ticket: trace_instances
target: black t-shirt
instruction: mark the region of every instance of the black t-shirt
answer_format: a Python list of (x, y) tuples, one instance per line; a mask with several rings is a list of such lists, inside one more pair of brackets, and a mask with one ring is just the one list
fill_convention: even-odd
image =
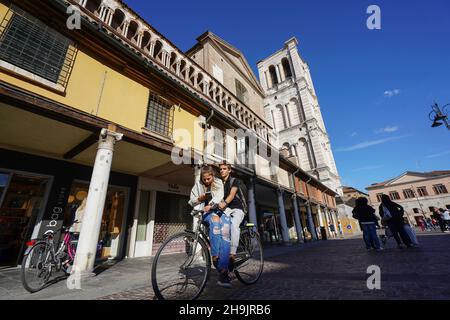
[(226, 200), (229, 195), (231, 191), (232, 187), (234, 187), (238, 188), (238, 191), (236, 195), (232, 201), (228, 204), (228, 208), (233, 209), (239, 209), (243, 210), (243, 206), (241, 200), (237, 197), (239, 196), (239, 192), (241, 181), (235, 178), (234, 177), (233, 185), (231, 185), (231, 177), (228, 177), (227, 181), (224, 184), (224, 200)]

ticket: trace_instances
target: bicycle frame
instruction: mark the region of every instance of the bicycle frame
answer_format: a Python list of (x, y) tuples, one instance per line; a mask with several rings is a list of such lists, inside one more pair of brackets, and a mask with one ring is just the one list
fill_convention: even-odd
[[(195, 231), (185, 230), (187, 232), (195, 234), (194, 240), (194, 244), (193, 251), (195, 253), (197, 249), (198, 243), (200, 238), (205, 241), (208, 246), (210, 246), (210, 241), (208, 235), (206, 235), (204, 231), (203, 216), (203, 211), (194, 211), (193, 217), (198, 216), (198, 222)], [(235, 262), (235, 269), (237, 269), (243, 265), (249, 258), (248, 252), (249, 250), (247, 242), (242, 244), (244, 244), (245, 256)], [(193, 261), (195, 255), (193, 255), (180, 267), (184, 268), (188, 267)], [(249, 227), (248, 231), (251, 234), (256, 232)], [(239, 252), (237, 255), (238, 257), (243, 252)], [(210, 251), (208, 253), (210, 256)]]

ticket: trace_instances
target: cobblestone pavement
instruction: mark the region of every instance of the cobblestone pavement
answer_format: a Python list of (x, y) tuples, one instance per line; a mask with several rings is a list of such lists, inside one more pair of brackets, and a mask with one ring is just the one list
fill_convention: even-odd
[[(450, 235), (437, 233), (419, 234), (420, 247), (411, 249), (397, 249), (392, 239), (387, 243), (386, 250), (379, 252), (366, 252), (362, 239), (321, 241), (319, 245), (306, 245), (301, 249), (289, 251), (281, 255), (266, 257), (263, 275), (257, 284), (250, 286), (243, 285), (236, 278), (232, 281), (233, 289), (218, 288), (215, 284), (216, 280), (213, 274), (200, 300), (230, 299), (235, 300), (250, 300), (254, 299), (269, 300), (326, 299), (399, 299), (429, 299), (436, 300), (450, 299)], [(154, 299), (153, 292), (150, 286), (147, 286), (99, 298), (103, 300), (143, 300)], [(366, 269), (373, 264), (381, 268), (381, 290), (368, 290), (367, 285), (368, 274)]]

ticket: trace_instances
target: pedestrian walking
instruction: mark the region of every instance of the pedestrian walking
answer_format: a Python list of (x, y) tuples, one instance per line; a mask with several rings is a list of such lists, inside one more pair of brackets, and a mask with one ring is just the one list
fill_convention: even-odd
[(419, 227), (420, 227), (421, 231), (424, 232), (426, 228), (426, 224), (423, 218), (421, 217), (420, 216), (417, 220), (419, 221), (417, 222)]
[(447, 210), (442, 208), (439, 209), (439, 210), (443, 219), (443, 222), (447, 230), (447, 232), (450, 232), (450, 213), (448, 209)]
[(404, 220), (403, 218), (404, 214), (404, 210), (402, 206), (392, 201), (389, 196), (383, 194), (381, 198), (382, 202), (379, 207), (379, 214), (382, 219), (382, 223), (386, 224), (392, 232), (395, 239), (399, 249), (403, 248), (403, 244), (409, 247), (413, 246), (412, 242), (404, 228)]
[(411, 240), (411, 241), (413, 245), (418, 246), (419, 244), (416, 234), (413, 228), (407, 220), (408, 219), (404, 219), (404, 223), (403, 227), (406, 232)]
[(356, 205), (352, 212), (353, 214), (353, 218), (357, 219), (362, 227), (364, 240), (366, 245), (366, 250), (370, 251), (374, 249), (378, 251), (382, 250), (378, 236), (376, 230), (378, 219), (375, 213), (375, 209), (368, 205), (368, 201), (366, 197), (361, 197), (356, 200)]
[(441, 230), (441, 232), (446, 232), (446, 226), (445, 222), (443, 218), (443, 216), (438, 208), (434, 207), (433, 208), (433, 217), (437, 222)]
[(434, 230), (435, 231), (436, 229), (431, 218), (426, 218), (425, 221), (426, 225), (426, 229), (430, 231)]

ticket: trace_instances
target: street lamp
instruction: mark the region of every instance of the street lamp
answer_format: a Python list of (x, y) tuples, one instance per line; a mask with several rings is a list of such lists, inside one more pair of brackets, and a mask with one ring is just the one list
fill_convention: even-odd
[[(429, 119), (433, 122), (432, 125), (433, 128), (438, 127), (444, 124), (446, 125), (447, 129), (449, 129), (450, 131), (450, 124), (448, 116), (446, 111), (446, 107), (450, 106), (450, 104), (445, 105), (442, 107), (443, 113), (437, 103), (436, 103), (432, 106), (432, 110), (429, 114)], [(432, 118), (432, 114), (434, 114), (434, 118)]]

